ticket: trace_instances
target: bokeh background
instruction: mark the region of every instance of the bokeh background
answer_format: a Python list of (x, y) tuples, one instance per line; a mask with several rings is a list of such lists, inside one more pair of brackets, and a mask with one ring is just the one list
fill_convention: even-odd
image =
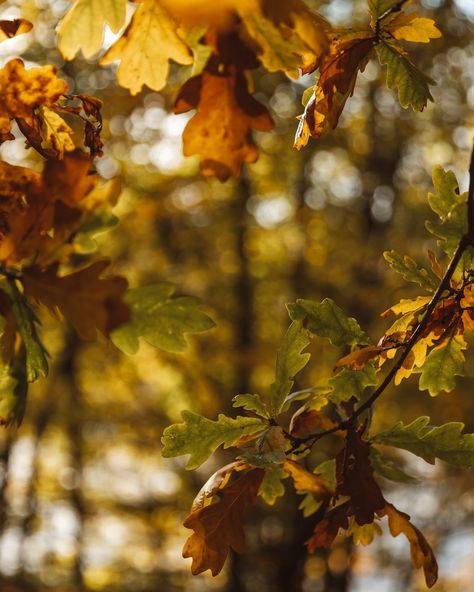
[[(90, 93), (104, 99), (106, 153), (96, 166), (103, 178), (121, 177), (124, 191), (115, 210), (120, 225), (99, 237), (100, 252), (113, 258), (115, 270), (126, 275), (132, 287), (163, 280), (176, 283), (179, 292), (199, 296), (218, 326), (211, 331), (191, 340), (186, 354), (172, 355), (142, 345), (137, 356), (126, 357), (105, 343), (81, 343), (72, 332), (43, 317), (45, 342), (54, 360), (50, 377), (31, 388), (26, 416), (21, 428), (0, 431), (0, 589), (4, 592), (42, 591), (245, 592), (413, 592), (425, 589), (420, 574), (411, 568), (407, 542), (384, 535), (367, 549), (340, 538), (333, 549), (307, 558), (303, 544), (314, 526), (297, 509), (300, 500), (288, 484), (287, 495), (270, 508), (261, 501), (249, 518), (246, 530), (249, 549), (243, 557), (232, 556), (220, 577), (191, 576), (189, 561), (181, 558), (181, 547), (189, 532), (180, 525), (198, 489), (214, 470), (232, 458), (222, 451), (195, 472), (184, 471), (185, 459), (162, 459), (159, 439), (165, 426), (180, 419), (180, 411), (188, 408), (213, 418), (218, 412), (231, 412), (231, 397), (238, 393), (269, 391), (277, 348), (288, 321), (284, 305), (298, 297), (335, 300), (377, 340), (387, 326), (378, 314), (402, 297), (418, 294), (387, 268), (381, 252), (393, 248), (421, 262), (435, 241), (425, 232), (432, 167), (437, 164), (454, 169), (464, 190), (474, 125), (474, 3), (470, 0), (421, 0), (421, 9), (436, 19), (444, 37), (413, 49), (416, 63), (438, 83), (432, 90), (435, 101), (421, 115), (402, 110), (376, 61), (371, 61), (360, 78), (336, 131), (298, 153), (291, 148), (303, 91), (311, 82), (311, 76), (297, 81), (257, 71), (254, 76), (257, 98), (268, 105), (277, 125), (273, 133), (256, 135), (262, 155), (258, 163), (244, 169), (242, 177), (224, 184), (199, 177), (197, 160), (181, 156), (181, 135), (189, 115), (171, 115), (173, 99), (186, 71), (172, 68), (169, 85), (162, 94), (145, 91), (133, 98), (116, 84), (114, 67), (101, 68), (94, 59), (64, 63), (56, 48), (55, 27), (70, 4), (63, 0), (19, 0), (0, 3), (1, 18), (24, 16), (36, 24), (33, 32), (0, 45), (1, 63), (20, 54), (28, 65), (55, 64), (74, 92)], [(383, 482), (385, 494), (425, 532), (439, 559), (441, 575), (435, 592), (468, 592), (474, 578), (474, 481), (472, 472), (458, 472), (441, 463), (431, 467), (408, 454), (401, 459), (420, 482), (405, 487)], [(374, 429), (429, 414), (434, 425), (455, 419), (474, 432), (473, 362), (468, 360), (467, 377), (459, 380), (455, 392), (432, 399), (412, 379), (387, 392), (377, 405)], [(298, 383), (304, 387), (326, 380), (338, 353), (317, 339), (312, 346), (312, 360)], [(364, 1), (332, 0), (313, 4), (335, 25), (367, 20)], [(42, 162), (18, 139), (1, 145), (0, 157), (12, 163), (40, 167)], [(312, 454), (315, 462), (326, 459), (336, 444), (326, 438)], [(104, 47), (114, 39), (108, 31)]]

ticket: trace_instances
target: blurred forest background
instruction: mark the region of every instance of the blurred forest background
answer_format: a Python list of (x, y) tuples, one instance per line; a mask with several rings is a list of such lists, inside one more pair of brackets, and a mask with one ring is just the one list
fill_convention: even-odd
[[(424, 230), (432, 168), (436, 163), (455, 170), (465, 190), (474, 119), (474, 3), (470, 0), (421, 0), (421, 9), (435, 19), (444, 37), (415, 48), (414, 62), (438, 83), (432, 90), (435, 101), (421, 114), (402, 110), (374, 60), (360, 77), (337, 130), (298, 153), (291, 147), (303, 90), (312, 82), (309, 76), (293, 82), (282, 75), (254, 74), (257, 98), (268, 105), (277, 125), (275, 132), (256, 134), (261, 153), (258, 163), (245, 169), (241, 178), (224, 184), (200, 178), (196, 159), (181, 156), (181, 134), (189, 115), (171, 115), (171, 107), (183, 73), (174, 70), (165, 93), (144, 92), (134, 98), (116, 84), (114, 67), (99, 67), (96, 61), (79, 58), (66, 64), (56, 50), (55, 27), (70, 4), (64, 0), (19, 0), (0, 3), (1, 18), (22, 16), (34, 22), (34, 31), (2, 44), (1, 62), (20, 54), (27, 64), (55, 64), (73, 91), (97, 95), (104, 100), (106, 148), (96, 168), (104, 178), (121, 177), (124, 189), (115, 211), (120, 223), (99, 238), (101, 252), (112, 257), (116, 270), (128, 277), (131, 287), (158, 281), (174, 282), (180, 292), (200, 297), (218, 326), (191, 341), (185, 354), (165, 354), (143, 344), (138, 355), (128, 358), (106, 343), (81, 343), (66, 327), (47, 330), (46, 346), (55, 355), (51, 376), (31, 389), (26, 417), (20, 429), (0, 432), (0, 589), (4, 592), (48, 590), (60, 591), (227, 592), (414, 592), (426, 588), (409, 563), (406, 541), (383, 536), (370, 547), (354, 547), (344, 538), (329, 552), (307, 557), (303, 544), (313, 526), (297, 509), (300, 499), (291, 491), (271, 509), (260, 502), (247, 524), (248, 550), (244, 556), (233, 556), (220, 576), (190, 576), (189, 561), (180, 557), (187, 531), (180, 525), (199, 487), (218, 466), (214, 458), (193, 473), (184, 471), (184, 459), (161, 459), (159, 439), (165, 426), (180, 419), (180, 410), (191, 409), (210, 417), (231, 410), (230, 400), (236, 393), (265, 392), (271, 382), (276, 351), (287, 322), (285, 303), (301, 297), (317, 300), (330, 296), (377, 339), (387, 325), (378, 314), (401, 298), (416, 295), (387, 266), (381, 252), (393, 248), (419, 261), (435, 243)], [(440, 463), (432, 468), (406, 453), (411, 472), (424, 477), (421, 484), (397, 486), (384, 481), (383, 486), (399, 509), (409, 512), (431, 542), (440, 563), (441, 576), (435, 592), (467, 592), (474, 578), (474, 479), (472, 473), (455, 471)], [(388, 392), (377, 405), (376, 427), (426, 414), (436, 423), (462, 420), (474, 432), (473, 361), (454, 393), (432, 399), (411, 380)], [(367, 19), (365, 1), (333, 0), (313, 3), (334, 25)], [(317, 339), (312, 346), (313, 360), (304, 374), (304, 385), (316, 384), (331, 373), (334, 357)], [(1, 158), (11, 163), (42, 166), (20, 138), (0, 146)], [(324, 448), (335, 444), (326, 438), (312, 454), (324, 460)], [(227, 462), (225, 452), (220, 453), (219, 464)]]

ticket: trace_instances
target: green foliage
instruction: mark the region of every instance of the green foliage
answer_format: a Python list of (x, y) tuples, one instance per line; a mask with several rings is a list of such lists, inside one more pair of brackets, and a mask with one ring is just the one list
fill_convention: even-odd
[(48, 375), (48, 366), (47, 355), (45, 350), (38, 338), (36, 327), (38, 320), (25, 297), (19, 290), (14, 280), (0, 281), (0, 289), (7, 297), (10, 303), (18, 331), (21, 337), (25, 352), (26, 376), (28, 382), (33, 382)]
[(287, 478), (288, 474), (280, 465), (274, 464), (265, 468), (265, 475), (259, 490), (259, 494), (267, 504), (274, 505), (278, 498), (285, 494), (285, 488), (282, 480)]
[(187, 344), (183, 334), (206, 331), (214, 326), (214, 322), (204, 313), (199, 310), (199, 301), (191, 297), (172, 297), (175, 289), (171, 284), (159, 284), (131, 290), (127, 293), (125, 299), (131, 309), (131, 317), (130, 321), (122, 325), (112, 333), (111, 338), (115, 345), (127, 354), (134, 354), (138, 351), (140, 337), (155, 347), (168, 351), (175, 352), (183, 351)]
[(7, 364), (0, 365), (0, 425), (4, 425), (8, 426), (13, 423), (19, 426), (23, 418), (26, 405), (27, 383), (24, 365), (17, 361), (12, 368)]
[(162, 441), (163, 445), (162, 453), (164, 457), (171, 457), (189, 454), (190, 456), (186, 468), (191, 470), (200, 466), (222, 444), (226, 447), (232, 446), (238, 440), (243, 437), (263, 430), (268, 425), (260, 419), (245, 417), (231, 418), (221, 414), (215, 422), (189, 411), (182, 411), (183, 423), (171, 425), (164, 430)]
[(242, 407), (244, 410), (256, 413), (258, 415), (264, 418), (268, 418), (269, 414), (265, 405), (258, 394), (242, 394), (234, 396), (233, 400), (233, 406), (237, 408)]
[(405, 55), (404, 51), (397, 45), (391, 42), (385, 41), (380, 43), (376, 47), (377, 54), (381, 65), (387, 65), (387, 85), (392, 89), (397, 89), (400, 103), (402, 107), (406, 108), (410, 106), (417, 111), (422, 111), (428, 100), (433, 100), (429, 89), (429, 85), (434, 83), (412, 64)]
[(306, 365), (310, 358), (310, 354), (302, 354), (302, 351), (309, 345), (310, 341), (308, 333), (299, 320), (294, 320), (290, 326), (286, 334), (281, 347), (277, 354), (275, 380), (271, 388), (271, 408), (272, 416), (275, 417), (284, 410), (288, 408), (289, 403), (287, 399), (293, 385), (293, 378)]
[(372, 447), (370, 453), (370, 462), (376, 473), (388, 480), (401, 483), (409, 483), (414, 482), (417, 480), (406, 473), (397, 466), (396, 462), (391, 459), (382, 453), (379, 449)]
[(340, 307), (337, 306), (332, 300), (327, 298), (320, 303), (308, 300), (297, 300), (295, 304), (288, 305), (289, 314), (294, 321), (299, 320), (309, 331), (315, 335), (329, 339), (335, 346), (366, 344), (370, 343), (369, 339), (354, 318), (347, 317)]
[(386, 260), (394, 271), (400, 274), (406, 281), (416, 283), (428, 291), (433, 291), (437, 284), (436, 280), (430, 272), (423, 268), (418, 266), (414, 260), (407, 256), (402, 256), (393, 250), (391, 251), (386, 251), (382, 254)]
[(329, 400), (336, 404), (347, 401), (354, 397), (358, 400), (362, 398), (366, 387), (373, 386), (378, 383), (375, 366), (369, 363), (360, 370), (353, 370), (346, 368), (343, 369), (328, 381), (333, 391), (327, 396)]
[(474, 434), (461, 434), (465, 424), (457, 422), (450, 422), (438, 427), (429, 426), (430, 417), (424, 416), (418, 418), (408, 425), (399, 422), (387, 431), (377, 434), (372, 438), (373, 442), (379, 443), (406, 450), (422, 458), (430, 464), (434, 464), (436, 457), (459, 468), (470, 468), (474, 463)]
[(467, 344), (462, 337), (456, 336), (450, 338), (447, 342), (431, 351), (423, 365), (421, 371), (421, 375), (419, 384), (420, 390), (428, 390), (431, 396), (436, 396), (442, 391), (450, 392), (456, 387), (455, 376), (463, 374), (463, 368), (465, 360), (463, 350), (467, 348)]

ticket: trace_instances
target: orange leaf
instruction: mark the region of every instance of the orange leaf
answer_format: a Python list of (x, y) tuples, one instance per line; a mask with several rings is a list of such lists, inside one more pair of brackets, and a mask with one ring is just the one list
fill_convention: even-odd
[(295, 138), (295, 148), (300, 149), (305, 145), (310, 137), (317, 138), (329, 130), (335, 128), (347, 100), (352, 95), (359, 70), (363, 71), (369, 54), (374, 46), (376, 40), (372, 32), (367, 30), (358, 33), (358, 36), (345, 36), (334, 41), (327, 56), (323, 58), (320, 68), (320, 75), (314, 90), (313, 95), (308, 102), (299, 124)]
[(265, 472), (261, 469), (254, 469), (247, 472), (226, 486), (220, 491), (221, 499), (217, 502), (192, 511), (182, 525), (195, 531), (187, 540), (183, 549), (183, 558), (192, 557), (192, 573), (196, 575), (210, 569), (214, 577), (221, 571), (230, 548), (239, 553), (243, 553), (245, 549), (245, 537), (242, 524), (245, 510), (251, 505), (255, 504), (258, 492)]
[(307, 548), (309, 553), (313, 553), (320, 547), (329, 548), (338, 534), (340, 529), (346, 530), (349, 526), (350, 504), (350, 500), (335, 507), (329, 511), (321, 521), (317, 522), (311, 538), (306, 541)]
[(296, 462), (291, 460), (286, 460), (283, 464), (283, 469), (292, 477), (297, 493), (312, 493), (315, 499), (319, 501), (329, 497), (335, 492), (328, 486), (327, 482), (317, 475), (306, 470), (306, 469)]
[(360, 369), (364, 367), (367, 362), (377, 357), (383, 351), (384, 347), (371, 345), (354, 351), (340, 359), (335, 363), (335, 368), (343, 367), (347, 366), (353, 369)]
[(239, 174), (242, 163), (257, 161), (258, 151), (250, 136), (251, 129), (262, 131), (270, 131), (274, 125), (265, 107), (253, 98), (249, 92), (243, 68), (255, 67), (257, 63), (252, 53), (245, 47), (241, 53), (241, 43), (235, 33), (217, 37), (216, 45), (218, 53), (212, 55), (203, 73), (188, 80), (181, 89), (175, 104), (175, 113), (184, 113), (196, 107), (197, 112), (187, 125), (183, 135), (183, 151), (186, 156), (197, 154), (201, 157), (201, 170), (204, 176), (216, 176), (222, 181)]
[(127, 286), (126, 280), (118, 275), (100, 279), (101, 274), (110, 263), (105, 260), (94, 262), (88, 267), (66, 276), (58, 276), (57, 271), (57, 264), (43, 270), (35, 267), (24, 270), (23, 279), (26, 297), (37, 301), (45, 306), (54, 313), (58, 312), (68, 320), (82, 338), (86, 340), (94, 340), (97, 336), (97, 330), (106, 336), (115, 328), (129, 319), (129, 307), (123, 302), (122, 298)]

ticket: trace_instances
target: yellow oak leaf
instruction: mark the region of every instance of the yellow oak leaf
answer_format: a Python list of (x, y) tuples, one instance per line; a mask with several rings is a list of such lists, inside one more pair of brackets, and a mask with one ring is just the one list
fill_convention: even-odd
[(78, 51), (82, 50), (83, 55), (88, 59), (99, 51), (103, 43), (105, 25), (109, 26), (113, 33), (117, 33), (124, 24), (126, 15), (126, 0), (77, 0), (61, 21), (58, 28), (59, 49), (64, 58), (70, 60), (74, 58)]
[(423, 43), (429, 43), (431, 39), (439, 38), (442, 34), (436, 26), (433, 20), (429, 18), (420, 17), (418, 13), (414, 12), (409, 14), (401, 13), (384, 26), (384, 30), (388, 31), (395, 39)]
[(73, 132), (72, 128), (53, 110), (44, 106), (39, 107), (38, 117), (40, 118), (41, 126), (42, 143), (47, 147), (50, 145), (60, 159), (63, 157), (65, 151), (71, 152), (75, 150), (75, 145), (72, 138)]
[(171, 59), (180, 64), (191, 64), (193, 60), (190, 50), (178, 34), (176, 22), (159, 4), (156, 0), (144, 0), (139, 6), (122, 37), (110, 48), (102, 59), (100, 64), (109, 64), (120, 59), (117, 75), (118, 83), (122, 86), (129, 89), (132, 95), (138, 94), (144, 85), (154, 90), (160, 90), (165, 86), (169, 69), (169, 60)]

